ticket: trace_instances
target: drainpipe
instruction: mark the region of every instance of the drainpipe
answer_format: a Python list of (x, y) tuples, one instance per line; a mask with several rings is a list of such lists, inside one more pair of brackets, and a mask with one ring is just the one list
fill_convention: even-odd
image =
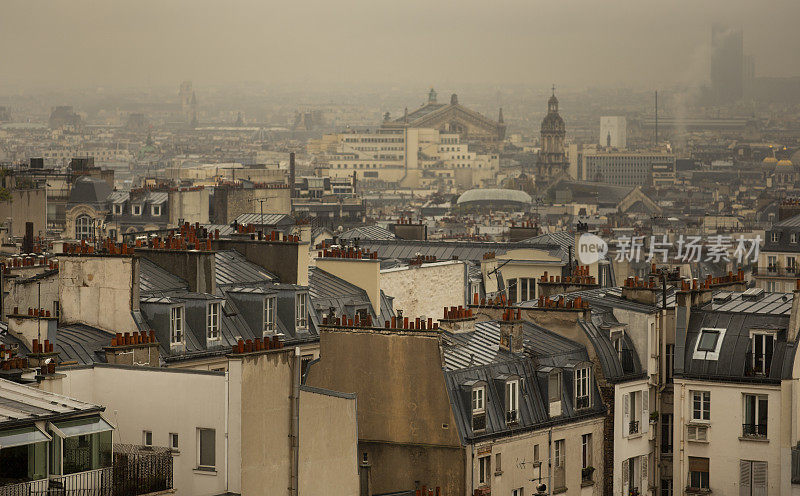
[[(224, 424), (224, 452), (225, 464), (224, 483), (226, 492), (230, 492), (229, 483), (229, 409), (230, 405), (229, 390), (229, 370), (225, 370), (225, 401)], [(229, 361), (228, 365), (230, 365)]]
[(548, 496), (552, 495), (552, 460), (552, 426), (548, 431), (548, 481), (547, 486), (548, 492)]
[(299, 405), (300, 383), (300, 370), (301, 360), (299, 347), (295, 347), (292, 394), (292, 403), (291, 407), (292, 415), (291, 420), (292, 442), (292, 461), (290, 464), (291, 469), (290, 478), (290, 496), (297, 496), (299, 483)]

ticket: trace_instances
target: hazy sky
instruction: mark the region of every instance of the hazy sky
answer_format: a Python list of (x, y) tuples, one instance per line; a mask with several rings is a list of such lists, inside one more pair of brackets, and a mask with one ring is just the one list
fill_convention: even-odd
[(711, 23), (718, 22), (743, 26), (746, 52), (755, 55), (757, 75), (800, 75), (800, 0), (290, 0), (0, 0), (0, 85), (93, 86), (176, 85), (183, 79), (192, 79), (196, 85), (249, 81), (272, 83), (385, 82), (447, 86), (463, 83), (530, 83), (578, 87), (621, 83), (631, 85), (699, 81), (707, 77)]

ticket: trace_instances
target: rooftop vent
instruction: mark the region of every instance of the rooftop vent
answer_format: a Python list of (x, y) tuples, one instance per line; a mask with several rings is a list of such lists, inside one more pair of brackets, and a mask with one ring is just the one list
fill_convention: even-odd
[(729, 292), (719, 292), (713, 295), (713, 302), (716, 303), (720, 303), (728, 301), (730, 301), (732, 294)]
[(765, 290), (762, 288), (751, 288), (742, 293), (742, 299), (748, 301), (757, 301), (764, 297)]

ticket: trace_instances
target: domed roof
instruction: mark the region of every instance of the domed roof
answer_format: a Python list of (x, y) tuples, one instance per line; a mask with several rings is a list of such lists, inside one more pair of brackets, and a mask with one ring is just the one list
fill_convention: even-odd
[(779, 161), (774, 157), (771, 157), (771, 156), (763, 159), (762, 163), (765, 164), (775, 164)]
[(544, 118), (541, 125), (542, 130), (552, 130), (561, 131), (565, 130), (565, 124), (559, 113), (548, 113)]
[(548, 107), (555, 105), (557, 106), (559, 102), (556, 96), (553, 94), (548, 101)]
[(472, 202), (499, 203), (507, 203), (530, 204), (532, 200), (530, 196), (525, 191), (506, 189), (498, 189), (473, 189), (465, 192), (457, 199), (457, 204), (462, 204)]
[(792, 161), (791, 161), (787, 159), (783, 159), (777, 162), (777, 164), (778, 167), (784, 167), (789, 166), (787, 167), (792, 167)]

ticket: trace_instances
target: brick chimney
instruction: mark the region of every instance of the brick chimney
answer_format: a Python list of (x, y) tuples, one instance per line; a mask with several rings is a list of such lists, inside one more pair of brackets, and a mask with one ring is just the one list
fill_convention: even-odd
[(523, 344), (523, 322), (520, 315), (521, 311), (518, 309), (508, 309), (503, 313), (502, 318), (499, 322), (500, 332), (500, 340), (499, 344), (500, 348), (515, 353), (522, 353), (524, 349)]
[(118, 333), (111, 340), (110, 346), (104, 347), (105, 354), (107, 363), (118, 365), (153, 367), (158, 367), (160, 363), (159, 343), (157, 341), (153, 329), (148, 333), (144, 330), (137, 333)]
[(475, 328), (475, 323), (478, 317), (473, 315), (473, 310), (468, 308), (459, 307), (444, 307), (444, 317), (439, 320), (439, 328), (447, 332), (454, 334), (474, 332)]

